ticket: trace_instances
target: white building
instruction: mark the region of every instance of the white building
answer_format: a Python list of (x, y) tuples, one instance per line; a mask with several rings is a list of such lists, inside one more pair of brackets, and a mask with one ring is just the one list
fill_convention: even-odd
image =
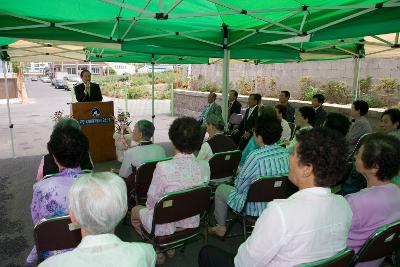
[(136, 68), (134, 64), (123, 63), (115, 62), (109, 62), (107, 63), (106, 63), (108, 67), (112, 68), (116, 73), (118, 75), (131, 74), (135, 74), (136, 70)]

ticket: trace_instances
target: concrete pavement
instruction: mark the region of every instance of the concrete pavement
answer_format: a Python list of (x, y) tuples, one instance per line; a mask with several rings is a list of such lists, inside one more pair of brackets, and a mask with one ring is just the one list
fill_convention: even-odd
[[(16, 100), (10, 103), (11, 116), (14, 127), (13, 131), (14, 135), (14, 142), (16, 157), (39, 155), (47, 153), (46, 145), (49, 139), (54, 123), (51, 118), (55, 111), (62, 110), (65, 115), (69, 115), (70, 108), (67, 103), (71, 101), (71, 97), (70, 92), (62, 89), (56, 89), (49, 84), (38, 81), (33, 82), (26, 78), (26, 87), (29, 100), (27, 103), (18, 103)], [(169, 116), (170, 110), (170, 100), (155, 100), (155, 125), (156, 129), (155, 138), (155, 142), (168, 142), (168, 129), (174, 118)], [(0, 105), (0, 158), (12, 158), (10, 133), (8, 126), (8, 119), (6, 102), (4, 100)], [(151, 100), (128, 100), (128, 111), (130, 112), (133, 123), (138, 120), (143, 119), (151, 120)], [(118, 108), (125, 111), (125, 101), (122, 99), (117, 99), (105, 97), (103, 101), (114, 101), (115, 113)]]

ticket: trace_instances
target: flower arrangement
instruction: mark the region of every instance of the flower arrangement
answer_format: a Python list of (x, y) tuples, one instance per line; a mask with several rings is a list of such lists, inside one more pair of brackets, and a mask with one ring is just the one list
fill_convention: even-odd
[(51, 116), (52, 121), (56, 123), (61, 119), (64, 118), (72, 118), (72, 116), (63, 115), (63, 111), (61, 110), (57, 110), (59, 111), (55, 111), (53, 115), (54, 116)]
[[(122, 134), (122, 125), (128, 126), (131, 124), (130, 117), (130, 113), (128, 112), (122, 112), (118, 111), (118, 114), (116, 120), (114, 117), (115, 125), (115, 129), (117, 133)], [(123, 134), (128, 134), (129, 132), (125, 129)]]

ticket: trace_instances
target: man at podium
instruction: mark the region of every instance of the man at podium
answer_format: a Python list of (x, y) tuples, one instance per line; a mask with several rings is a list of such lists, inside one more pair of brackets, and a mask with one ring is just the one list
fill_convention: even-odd
[(83, 83), (76, 85), (74, 88), (75, 95), (78, 102), (87, 102), (98, 101), (102, 101), (102, 96), (100, 88), (98, 84), (94, 83), (91, 82), (91, 72), (86, 69), (81, 72), (80, 76), (83, 82)]

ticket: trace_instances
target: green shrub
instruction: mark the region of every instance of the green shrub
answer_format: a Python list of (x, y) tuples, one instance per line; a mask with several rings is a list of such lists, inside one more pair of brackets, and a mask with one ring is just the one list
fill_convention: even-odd
[(374, 90), (374, 91), (378, 91), (383, 93), (387, 95), (388, 96), (393, 95), (399, 91), (400, 90), (400, 86), (396, 79), (390, 78), (383, 78), (385, 79), (381, 79), (381, 81), (373, 86)]
[(255, 91), (255, 80), (248, 80), (243, 77), (240, 78), (240, 79), (236, 81), (236, 87), (239, 93), (239, 94), (248, 95)]
[(348, 89), (348, 85), (342, 82), (330, 81), (326, 84), (321, 85), (321, 91), (325, 96), (328, 102), (342, 104), (347, 104), (351, 102), (351, 95)]
[(361, 98), (367, 102), (370, 108), (376, 108), (385, 107), (386, 105), (386, 103), (381, 99), (377, 97), (375, 97), (371, 95), (367, 95)]
[(322, 93), (320, 89), (312, 86), (308, 86), (310, 87), (303, 89), (301, 97), (301, 100), (306, 101), (311, 101), (313, 96), (314, 95), (318, 93)]
[(371, 92), (372, 84), (372, 78), (371, 76), (367, 76), (365, 79), (361, 79), (359, 82), (359, 87), (361, 95), (365, 95), (370, 93)]

